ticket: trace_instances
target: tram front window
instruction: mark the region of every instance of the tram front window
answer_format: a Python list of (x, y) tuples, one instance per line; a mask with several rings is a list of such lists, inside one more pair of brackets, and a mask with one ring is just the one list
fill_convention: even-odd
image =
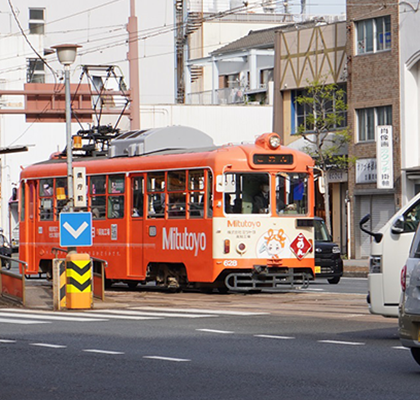
[(266, 173), (227, 173), (224, 177), (224, 210), (226, 214), (270, 214), (270, 176)]
[(276, 177), (276, 210), (279, 215), (288, 214), (297, 214), (304, 215), (308, 213), (308, 175), (304, 173), (279, 173)]

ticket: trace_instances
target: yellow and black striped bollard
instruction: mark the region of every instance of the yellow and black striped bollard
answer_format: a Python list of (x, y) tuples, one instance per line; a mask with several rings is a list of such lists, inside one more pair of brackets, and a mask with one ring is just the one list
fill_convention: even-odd
[(93, 297), (92, 296), (92, 263), (89, 254), (81, 253), (69, 253), (66, 258), (66, 269), (67, 283), (66, 287), (67, 297), (67, 309), (88, 309), (92, 308)]

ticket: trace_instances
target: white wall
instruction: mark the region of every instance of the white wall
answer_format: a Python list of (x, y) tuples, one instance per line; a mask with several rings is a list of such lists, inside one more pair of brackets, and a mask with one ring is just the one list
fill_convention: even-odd
[(141, 108), (141, 121), (142, 129), (146, 129), (174, 125), (183, 125), (192, 127), (201, 130), (209, 135), (213, 138), (216, 145), (220, 145), (228, 143), (253, 142), (257, 136), (272, 131), (272, 106), (211, 106), (189, 105), (165, 105), (147, 106), (143, 105)]
[[(420, 36), (420, 14), (415, 11), (418, 1), (409, 0), (400, 5), (400, 58), (401, 124), (401, 169), (409, 168), (420, 167), (420, 116), (419, 112), (420, 104), (420, 42), (413, 39)], [(407, 180), (403, 171), (402, 187), (403, 199), (403, 205), (414, 195), (414, 183), (420, 184), (420, 181)]]

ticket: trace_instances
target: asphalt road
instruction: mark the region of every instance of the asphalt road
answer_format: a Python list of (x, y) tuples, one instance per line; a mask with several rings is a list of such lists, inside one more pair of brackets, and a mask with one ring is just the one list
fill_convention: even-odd
[(408, 350), (401, 348), (397, 334), (397, 320), (369, 315), (362, 294), (316, 292), (245, 295), (206, 295), (199, 293), (168, 293), (114, 290), (108, 293), (108, 302), (93, 310), (61, 313), (5, 308), (0, 309), (0, 396), (1, 400), (76, 399), (253, 399), (418, 399), (420, 368), (412, 359)]

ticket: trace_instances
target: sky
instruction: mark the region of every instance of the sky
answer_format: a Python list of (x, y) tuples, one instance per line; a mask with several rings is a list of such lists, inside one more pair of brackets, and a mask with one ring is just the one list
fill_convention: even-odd
[[(345, 13), (346, 7), (346, 0), (306, 0), (306, 13), (312, 15), (333, 15)], [(289, 0), (290, 6), (294, 8), (294, 11), (297, 10), (296, 12), (300, 12), (300, 8), (301, 0)]]

